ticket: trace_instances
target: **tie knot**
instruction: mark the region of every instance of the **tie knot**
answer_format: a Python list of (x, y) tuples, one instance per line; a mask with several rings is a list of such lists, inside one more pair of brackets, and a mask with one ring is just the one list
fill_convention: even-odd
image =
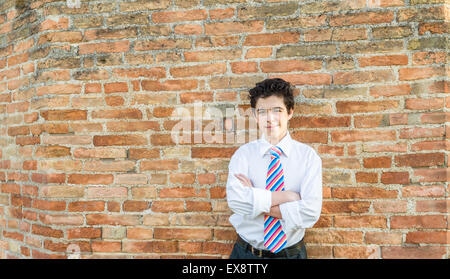
[(277, 146), (272, 146), (270, 150), (271, 155), (276, 157), (279, 158), (282, 152), (281, 148)]

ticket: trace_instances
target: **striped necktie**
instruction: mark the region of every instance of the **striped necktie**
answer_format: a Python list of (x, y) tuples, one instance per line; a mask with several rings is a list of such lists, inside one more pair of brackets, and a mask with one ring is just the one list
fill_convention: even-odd
[[(285, 233), (282, 229), (280, 219), (271, 216), (265, 215), (264, 218), (264, 246), (274, 253), (276, 253), (283, 249), (286, 244), (286, 237)], [(272, 191), (284, 191), (284, 176), (280, 158), (282, 151), (279, 147), (273, 146), (270, 151), (271, 153), (271, 161), (269, 165), (268, 170), (266, 182), (266, 189)]]

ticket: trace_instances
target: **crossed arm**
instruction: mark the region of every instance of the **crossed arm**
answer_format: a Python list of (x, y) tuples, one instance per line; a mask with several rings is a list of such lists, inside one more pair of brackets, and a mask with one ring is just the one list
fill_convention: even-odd
[[(267, 213), (267, 215), (281, 219), (282, 219), (282, 217), (279, 205), (283, 203), (300, 200), (301, 198), (300, 194), (292, 191), (273, 191), (275, 192), (271, 192), (271, 205), (270, 212)], [(243, 174), (235, 174), (235, 177), (241, 182), (243, 186), (249, 187), (253, 187), (253, 185), (250, 179)]]

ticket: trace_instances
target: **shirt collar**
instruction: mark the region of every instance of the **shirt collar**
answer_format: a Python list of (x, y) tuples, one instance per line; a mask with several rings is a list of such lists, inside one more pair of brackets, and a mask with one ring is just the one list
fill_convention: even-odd
[[(278, 142), (277, 146), (281, 148), (284, 154), (288, 157), (291, 149), (292, 143), (292, 139), (290, 135), (289, 131), (287, 131), (286, 135), (282, 138), (280, 142)], [(259, 139), (260, 145), (260, 155), (263, 156), (266, 154), (270, 154), (270, 149), (273, 145), (267, 141), (264, 134), (261, 135), (263, 136)]]

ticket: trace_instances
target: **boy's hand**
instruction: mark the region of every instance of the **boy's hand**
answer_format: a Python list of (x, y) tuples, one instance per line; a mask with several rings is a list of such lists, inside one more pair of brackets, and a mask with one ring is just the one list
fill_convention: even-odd
[(238, 178), (243, 185), (243, 186), (252, 187), (253, 187), (253, 184), (250, 179), (243, 174), (235, 174), (235, 177)]
[[(301, 199), (301, 197), (299, 193), (287, 190), (288, 191), (284, 191), (272, 192), (272, 204), (277, 205), (285, 202), (296, 201)], [(250, 187), (254, 187), (253, 184), (250, 179), (243, 174), (235, 174), (235, 177), (239, 179), (243, 186)]]

